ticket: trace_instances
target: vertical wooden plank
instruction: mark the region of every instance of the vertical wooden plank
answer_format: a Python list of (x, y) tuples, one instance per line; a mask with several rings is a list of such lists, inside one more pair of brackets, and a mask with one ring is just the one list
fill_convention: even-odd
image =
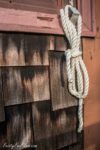
[(0, 65), (3, 65), (3, 36), (1, 32), (0, 35)]
[[(100, 49), (99, 47), (100, 39), (96, 37), (95, 39), (87, 38), (89, 39), (85, 38), (83, 40), (83, 52), (84, 60), (86, 64), (88, 70), (90, 83), (89, 93), (87, 98), (86, 98), (84, 110), (84, 144), (85, 150), (89, 150), (100, 149), (100, 142), (98, 136), (99, 138), (100, 132), (100, 118), (99, 114), (100, 110), (100, 90), (99, 92), (100, 86), (100, 62)], [(97, 2), (96, 6), (98, 10), (98, 0), (95, 2)]]
[(14, 67), (9, 67), (7, 68), (3, 68), (3, 89), (4, 101), (6, 106), (18, 104), (27, 103), (35, 101), (39, 101), (48, 100), (50, 99), (49, 80), (48, 73), (48, 67)]
[(46, 101), (42, 102), (35, 102), (32, 107), (33, 115), (34, 129), (35, 129), (34, 134), (35, 138), (38, 140), (45, 139), (51, 137), (52, 137), (52, 123), (50, 113), (51, 108), (50, 107), (50, 101), (46, 102)]
[(77, 123), (77, 107), (69, 107), (71, 108), (66, 108), (68, 109), (58, 111), (59, 113), (56, 124), (55, 129), (57, 132), (56, 141), (57, 145), (57, 149), (60, 149), (67, 146), (68, 145), (70, 145), (76, 143), (78, 139), (77, 138), (77, 133), (76, 129)]
[(51, 37), (51, 34), (48, 38), (48, 50), (55, 50), (55, 36), (53, 34)]
[(84, 36), (91, 37), (95, 37), (96, 33), (96, 22), (95, 18), (96, 20), (95, 15), (95, 0), (77, 0), (78, 8), (82, 15), (83, 22), (83, 26), (82, 30), (83, 28), (82, 35)]
[(5, 121), (5, 117), (4, 104), (3, 95), (2, 82), (2, 72), (0, 68), (0, 122)]
[(62, 108), (66, 108), (77, 105), (77, 99), (70, 95), (70, 94), (68, 90), (67, 79), (66, 66), (65, 62), (65, 58), (64, 53), (58, 52), (50, 52), (49, 57), (50, 55), (50, 78), (51, 94), (52, 106), (53, 110), (62, 109)]
[[(39, 101), (49, 100), (50, 98), (49, 82), (48, 67), (41, 67), (37, 66), (39, 67), (29, 67), (21, 68), (21, 75), (24, 92), (23, 90), (23, 98), (24, 98), (26, 102)], [(30, 100), (27, 101), (28, 98), (30, 94)]]
[(11, 66), (18, 66), (19, 64), (19, 54), (18, 54), (20, 46), (20, 35), (17, 34), (17, 36), (14, 34), (2, 34), (3, 36), (3, 42), (2, 40), (3, 44), (3, 48), (2, 52), (3, 50), (4, 65)]
[(40, 100), (41, 101), (46, 100), (50, 100), (50, 93), (49, 84), (49, 80), (48, 67), (41, 67), (43, 68), (40, 67), (35, 69), (35, 74), (34, 78), (32, 82), (34, 95), (34, 101), (39, 101)]
[[(27, 104), (25, 105), (21, 105), (6, 107), (6, 111), (7, 131), (7, 143), (8, 145), (12, 144), (14, 146), (18, 146), (19, 144), (21, 150), (22, 149), (26, 148), (26, 146), (32, 146), (30, 145), (34, 143), (33, 131), (32, 127), (31, 108), (31, 104)], [(19, 149), (16, 147), (15, 147), (15, 148)]]
[(35, 102), (32, 106), (32, 111), (34, 127), (34, 135), (35, 141), (37, 145), (38, 150), (47, 150), (45, 149), (51, 150), (55, 150), (56, 148), (55, 138), (53, 138), (52, 121), (50, 113), (51, 111), (50, 105), (50, 101), (46, 102), (48, 101), (44, 101), (42, 102)]
[(3, 70), (3, 93), (5, 105), (6, 106), (17, 104), (21, 104), (23, 101), (22, 102), (23, 98), (22, 100), (23, 89), (21, 80), (21, 76), (20, 69), (18, 68), (7, 67), (9, 68), (5, 68), (1, 69)]

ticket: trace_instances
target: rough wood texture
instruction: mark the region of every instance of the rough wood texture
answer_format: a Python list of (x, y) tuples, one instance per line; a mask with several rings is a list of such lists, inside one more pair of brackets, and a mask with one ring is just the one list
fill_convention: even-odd
[[(63, 35), (63, 31), (61, 27), (61, 23), (60, 25), (59, 22), (58, 16), (55, 12), (55, 14), (39, 12), (35, 12), (23, 10), (20, 10), (16, 9), (18, 10), (8, 8), (4, 8), (0, 7), (0, 14), (3, 14), (0, 17), (0, 30), (3, 31), (12, 31), (23, 32), (40, 33), (56, 34), (60, 34)], [(15, 21), (18, 20), (17, 22)]]
[(74, 144), (70, 146), (59, 149), (60, 150), (83, 150), (83, 146), (82, 148), (81, 145), (79, 143), (75, 143), (77, 144)]
[(51, 105), (50, 101), (45, 101), (41, 102), (36, 102), (34, 103), (32, 108), (33, 114), (34, 132), (34, 137), (37, 144), (41, 145), (41, 149), (40, 147), (39, 150), (44, 150), (43, 147), (45, 147), (49, 150), (50, 148), (50, 150), (54, 149), (54, 150), (71, 144), (76, 142), (77, 141), (76, 124), (76, 118), (77, 112), (75, 107), (70, 108), (65, 110), (61, 110), (56, 112), (51, 111)]
[(49, 100), (50, 99), (49, 88), (48, 68), (46, 67), (9, 67), (7, 68), (3, 68), (3, 91), (4, 101), (6, 106), (18, 104), (27, 103), (35, 101)]
[[(7, 125), (7, 144), (10, 144), (15, 145), (17, 142), (17, 145), (21, 146), (21, 150), (22, 149), (26, 146), (33, 144), (34, 140), (33, 139), (33, 132), (32, 123), (31, 108), (31, 104), (25, 104), (27, 105), (23, 105), (11, 106), (6, 108), (6, 115), (7, 119), (6, 117)], [(13, 148), (16, 149), (16, 148), (17, 147)]]
[(50, 138), (43, 139), (45, 140), (37, 141), (36, 140), (37, 150), (56, 150), (56, 142), (55, 138), (51, 137), (53, 138), (48, 139)]
[(34, 65), (48, 65), (48, 55), (47, 50), (49, 49), (48, 40), (48, 36), (39, 35), (27, 34), (10, 33), (8, 34), (2, 33), (4, 34), (0, 34), (0, 66), (17, 66)]
[(65, 58), (64, 53), (58, 52), (51, 52), (49, 53), (50, 61), (50, 78), (51, 94), (52, 106), (53, 110), (56, 110), (66, 108), (73, 106), (76, 106), (77, 104), (77, 99), (70, 95), (68, 90), (67, 79), (67, 74), (66, 69)]
[(6, 132), (7, 130), (6, 129), (6, 124), (7, 126), (6, 122), (2, 122), (2, 124), (0, 121), (0, 149), (2, 150), (3, 148), (2, 147), (7, 141), (7, 137), (6, 134), (7, 136)]
[(83, 138), (83, 132), (79, 133), (81, 134), (77, 134), (77, 142), (74, 143), (73, 141), (73, 144), (69, 145), (70, 146), (65, 146), (61, 148), (56, 149), (59, 150), (84, 150), (84, 145), (83, 141), (84, 143)]
[(0, 68), (0, 122), (4, 121), (5, 120), (5, 116), (4, 105), (3, 96), (3, 92), (2, 85), (3, 87), (2, 82), (2, 72)]
[[(63, 38), (59, 36), (45, 35), (26, 34), (22, 33), (21, 34), (15, 33), (2, 33), (0, 36), (0, 103), (3, 102), (1, 108), (5, 107), (5, 122), (0, 123), (0, 146), (3, 146), (4, 143), (11, 144), (27, 144), (38, 145), (37, 150), (58, 150), (70, 145), (77, 143), (78, 139), (76, 130), (77, 126), (77, 100), (69, 94), (67, 86), (67, 80), (65, 64), (65, 59), (63, 50), (65, 46), (65, 42)], [(53, 38), (50, 37), (54, 37), (54, 48), (53, 45)], [(51, 46), (53, 51), (49, 52)], [(49, 60), (47, 59), (49, 54)], [(28, 150), (32, 150), (29, 147)]]

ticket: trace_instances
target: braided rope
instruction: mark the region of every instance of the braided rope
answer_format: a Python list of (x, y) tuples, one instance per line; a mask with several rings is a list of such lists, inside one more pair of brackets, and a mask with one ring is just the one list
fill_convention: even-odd
[(64, 8), (66, 9), (61, 9), (60, 12), (62, 24), (66, 37), (67, 37), (70, 44), (71, 49), (67, 49), (69, 50), (65, 51), (66, 61), (66, 67), (68, 78), (68, 85), (69, 91), (71, 94), (79, 99), (78, 116), (79, 121), (78, 132), (81, 132), (83, 129), (83, 99), (87, 96), (89, 87), (89, 79), (88, 75), (87, 70), (84, 63), (82, 59), (82, 51), (80, 50), (81, 34), (82, 20), (81, 15), (79, 15), (77, 23), (77, 27), (70, 21), (69, 16), (69, 8), (73, 6), (69, 5), (68, 5)]

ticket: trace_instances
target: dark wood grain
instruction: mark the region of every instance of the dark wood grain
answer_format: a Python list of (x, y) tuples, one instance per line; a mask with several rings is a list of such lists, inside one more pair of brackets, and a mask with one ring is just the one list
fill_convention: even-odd
[(38, 150), (56, 150), (56, 139), (52, 137), (53, 138), (48, 138), (38, 141), (36, 141), (37, 149)]
[[(6, 126), (6, 122), (0, 122), (0, 149), (2, 150), (3, 149), (3, 145), (7, 142), (7, 135), (6, 132), (7, 132), (6, 128), (7, 130)], [(5, 149), (4, 148), (4, 150), (5, 150)]]
[[(23, 105), (11, 106), (6, 108), (6, 113), (7, 129), (7, 143), (8, 145), (12, 144), (12, 146), (16, 146), (16, 144), (20, 146), (21, 147), (20, 149), (26, 148), (24, 147), (30, 145), (34, 143), (33, 131), (32, 124), (32, 119), (31, 108), (31, 104), (25, 104), (27, 105)], [(14, 149), (19, 149), (16, 147), (14, 147)]]
[(73, 144), (69, 146), (59, 149), (57, 150), (83, 150), (82, 144), (81, 146), (80, 143), (76, 143), (74, 144)]
[(32, 107), (33, 114), (34, 130), (34, 134), (35, 138), (37, 141), (43, 139), (49, 138), (52, 137), (52, 122), (50, 114), (51, 111), (50, 106), (50, 101), (46, 102), (46, 101), (42, 102), (35, 102)]
[(77, 115), (76, 113), (77, 109), (74, 107), (64, 110), (56, 111), (58, 112), (53, 112), (51, 109), (51, 102), (49, 101), (44, 101), (42, 102), (36, 102), (34, 103), (32, 108), (33, 114), (34, 132), (34, 137), (36, 142), (38, 146), (42, 145), (40, 150), (44, 150), (43, 148), (46, 144), (46, 148), (48, 148), (48, 150), (54, 149), (55, 145), (56, 147), (56, 149), (61, 148), (63, 147), (71, 144), (77, 142), (76, 124), (77, 120), (76, 115)]
[(48, 55), (47, 50), (49, 49), (48, 46), (48, 36), (39, 35), (27, 34), (9, 33), (2, 33), (4, 34), (0, 34), (0, 66), (17, 66), (34, 65), (48, 65)]
[(77, 105), (77, 99), (70, 95), (69, 91), (68, 91), (67, 74), (66, 70), (65, 57), (63, 51), (62, 53), (60, 52), (51, 52), (49, 53), (50, 61), (50, 78), (51, 94), (52, 106), (53, 110), (57, 110), (59, 109), (66, 108)]
[(36, 101), (49, 100), (50, 98), (49, 82), (48, 73), (48, 68), (46, 67), (7, 67), (2, 69), (3, 73), (3, 93), (5, 105), (6, 106), (18, 104), (27, 103)]
[(2, 72), (0, 68), (0, 122), (5, 121), (5, 117), (4, 104), (3, 96), (3, 92), (2, 85), (3, 87), (2, 82)]
[(25, 35), (25, 43), (24, 47), (25, 59), (27, 65), (33, 65), (31, 64), (38, 65), (49, 65), (48, 58), (48, 50), (47, 52), (48, 48), (48, 36), (42, 35), (36, 35), (38, 36), (30, 35)]

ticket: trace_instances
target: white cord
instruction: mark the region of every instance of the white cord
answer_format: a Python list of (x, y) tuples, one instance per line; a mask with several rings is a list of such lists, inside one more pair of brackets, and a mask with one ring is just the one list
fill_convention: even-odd
[(82, 20), (81, 15), (79, 15), (77, 23), (77, 27), (70, 21), (69, 16), (69, 8), (73, 7), (70, 5), (68, 5), (64, 8), (66, 9), (61, 9), (60, 12), (62, 24), (65, 34), (68, 39), (71, 48), (65, 51), (66, 61), (66, 65), (68, 80), (68, 85), (69, 91), (71, 94), (79, 99), (78, 117), (79, 121), (78, 132), (80, 133), (83, 129), (83, 99), (87, 96), (89, 87), (89, 79), (88, 75), (87, 70), (84, 63), (82, 59), (82, 51), (80, 50), (81, 34)]

